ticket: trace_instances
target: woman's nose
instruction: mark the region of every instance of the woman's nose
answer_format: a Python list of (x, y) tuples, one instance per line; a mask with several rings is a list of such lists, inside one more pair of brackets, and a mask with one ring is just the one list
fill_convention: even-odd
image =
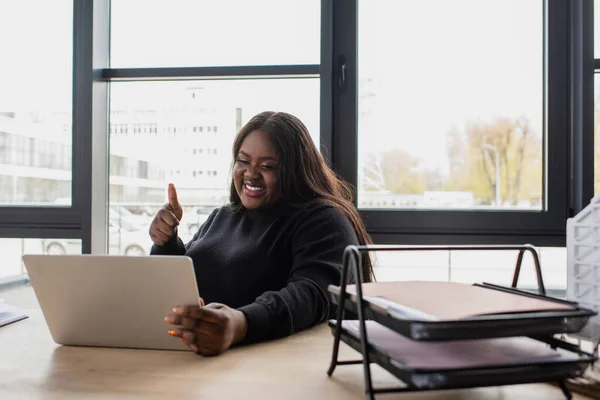
[(257, 177), (258, 173), (258, 167), (252, 164), (248, 164), (246, 169), (244, 175), (249, 178), (252, 178)]

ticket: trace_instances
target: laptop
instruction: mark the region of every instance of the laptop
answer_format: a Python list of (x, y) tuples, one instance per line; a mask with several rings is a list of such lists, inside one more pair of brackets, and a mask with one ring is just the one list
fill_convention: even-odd
[(37, 298), (53, 339), (58, 344), (64, 345), (175, 350), (190, 350), (187, 346), (166, 333), (172, 326), (163, 321), (176, 305), (199, 305), (199, 296), (191, 258), (184, 256), (143, 256), (81, 255), (24, 255), (23, 260)]

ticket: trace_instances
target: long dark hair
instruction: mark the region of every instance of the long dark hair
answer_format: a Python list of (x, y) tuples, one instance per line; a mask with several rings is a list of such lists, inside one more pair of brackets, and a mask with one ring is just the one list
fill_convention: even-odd
[[(373, 243), (352, 201), (353, 194), (350, 186), (335, 174), (333, 170), (328, 166), (323, 157), (314, 144), (306, 127), (298, 118), (288, 113), (265, 111), (254, 116), (239, 132), (234, 140), (233, 151), (234, 161), (237, 156), (242, 143), (248, 134), (255, 130), (263, 131), (268, 134), (279, 155), (278, 180), (282, 196), (282, 200), (294, 205), (304, 205), (316, 202), (321, 202), (332, 206), (345, 216), (352, 225), (361, 245), (367, 245)], [(370, 283), (373, 279), (373, 267), (371, 258), (365, 252), (362, 259), (363, 280)], [(240, 206), (241, 202), (232, 179), (230, 193), (230, 203), (235, 206)]]

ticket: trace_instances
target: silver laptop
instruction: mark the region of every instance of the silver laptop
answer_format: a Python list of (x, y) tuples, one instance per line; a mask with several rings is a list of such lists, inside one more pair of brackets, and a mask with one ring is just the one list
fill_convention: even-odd
[(172, 326), (163, 321), (176, 305), (198, 305), (199, 299), (192, 260), (185, 256), (144, 256), (140, 257), (84, 255), (24, 255), (23, 259), (32, 285), (54, 341), (63, 345), (93, 346), (177, 350), (188, 350), (187, 346), (174, 337), (168, 336), (167, 332)]

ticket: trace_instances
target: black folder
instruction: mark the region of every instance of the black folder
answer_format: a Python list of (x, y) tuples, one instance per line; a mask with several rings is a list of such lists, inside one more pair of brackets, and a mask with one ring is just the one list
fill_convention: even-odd
[[(563, 333), (572, 333), (580, 331), (595, 312), (579, 306), (575, 303), (522, 291), (517, 289), (488, 284), (471, 285), (451, 282), (438, 282), (406, 281), (405, 282), (367, 283), (362, 284), (365, 317), (376, 321), (414, 340), (450, 340), (473, 339), (530, 335), (549, 335)], [(347, 288), (345, 308), (353, 313), (357, 312), (355, 287), (350, 285)], [(336, 304), (340, 304), (340, 286), (330, 285), (329, 290), (332, 300)]]
[[(527, 337), (519, 337), (433, 342), (413, 341), (374, 321), (366, 321), (370, 360), (376, 362), (410, 387), (417, 390), (431, 390), (527, 383), (546, 381), (559, 381), (580, 376), (587, 367), (595, 358), (591, 355), (577, 350), (569, 346), (553, 348), (557, 343), (548, 343)], [(342, 340), (356, 350), (361, 352), (358, 321), (344, 320), (342, 324)], [(333, 331), (336, 325), (336, 321), (329, 321)]]

